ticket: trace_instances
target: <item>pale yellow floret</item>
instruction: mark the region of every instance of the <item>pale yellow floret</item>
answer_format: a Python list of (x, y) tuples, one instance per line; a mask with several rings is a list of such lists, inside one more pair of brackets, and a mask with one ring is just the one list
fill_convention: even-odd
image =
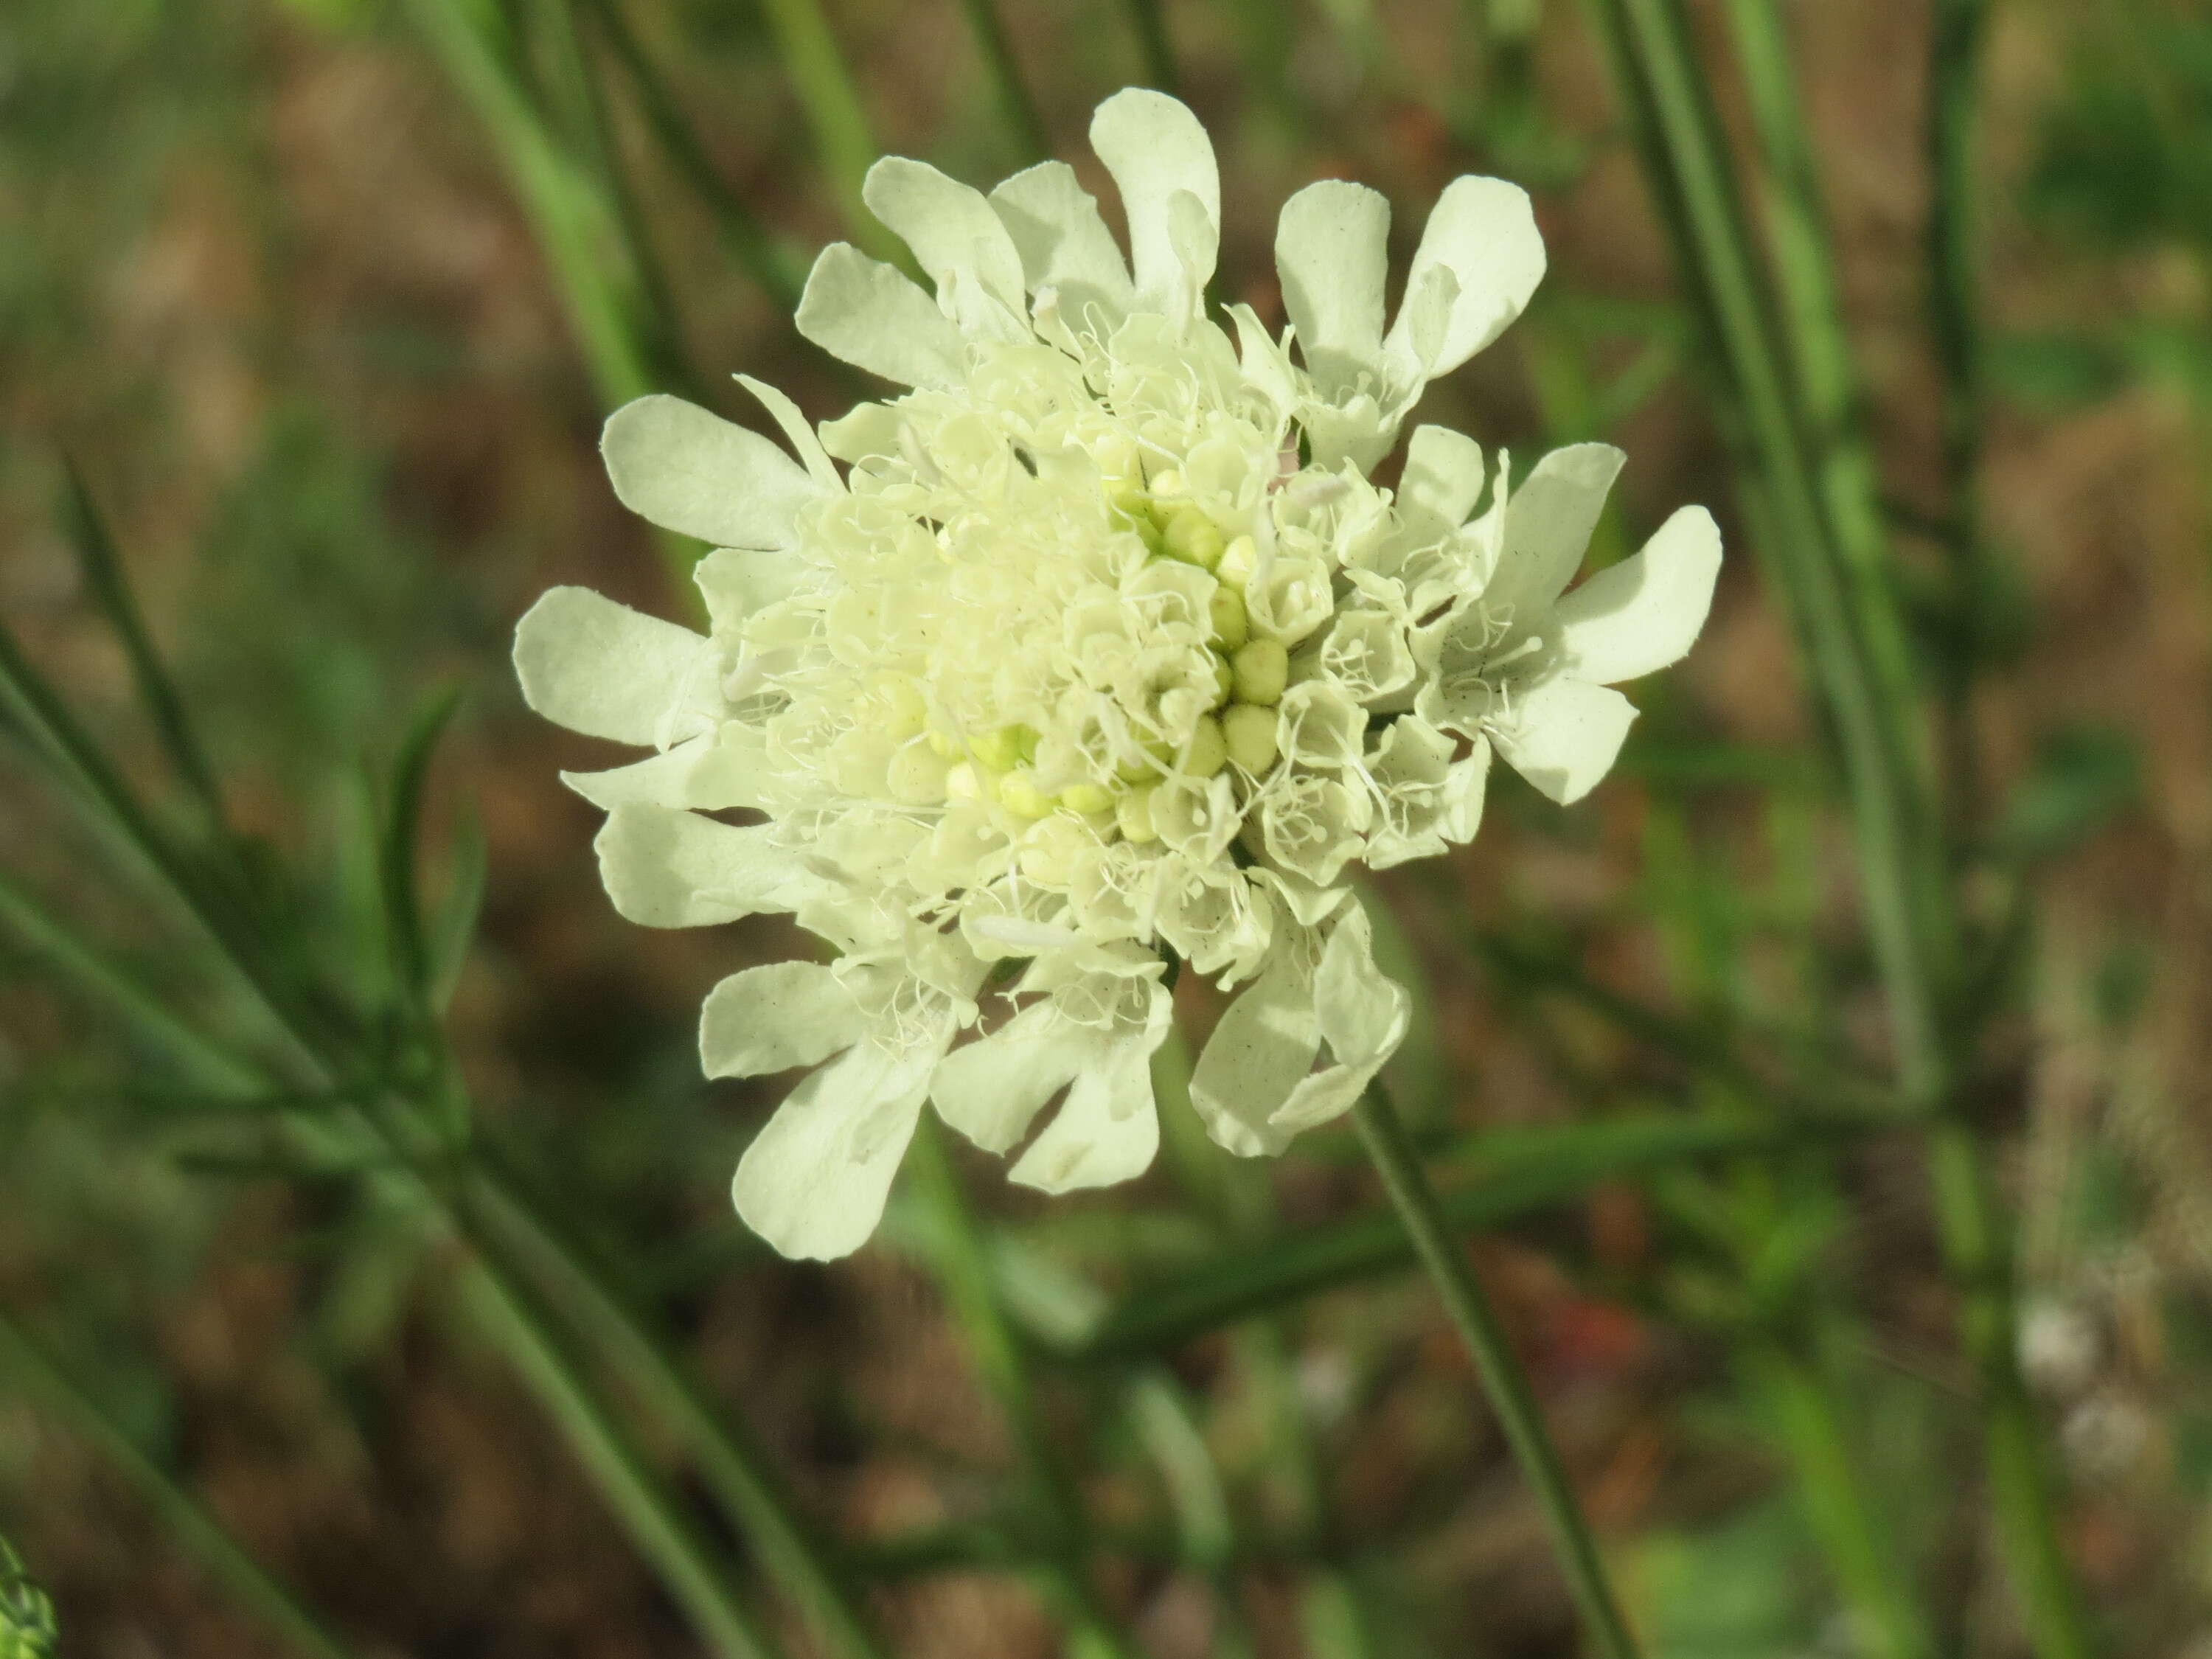
[(1233, 652), (1244, 644), (1249, 635), (1249, 624), (1242, 591), (1224, 582), (1215, 589), (1209, 601), (1210, 620), (1213, 643), (1220, 651)]
[(1240, 534), (1229, 541), (1215, 567), (1215, 574), (1224, 584), (1241, 591), (1249, 581), (1257, 565), (1257, 547), (1255, 539), (1249, 534)]
[(998, 781), (997, 799), (1009, 811), (1023, 817), (1041, 818), (1054, 811), (1056, 799), (1039, 788), (1033, 775), (1024, 769), (1009, 772)]
[(1212, 653), (1218, 694), (1214, 703), (1217, 708), (1231, 700), (1234, 690), (1235, 680), (1234, 669), (1229, 659), (1217, 650)]
[(1182, 769), (1190, 775), (1200, 778), (1210, 777), (1221, 770), (1228, 757), (1228, 750), (1220, 722), (1211, 715), (1203, 715), (1196, 722), (1182, 761)]
[(1279, 754), (1277, 735), (1278, 714), (1274, 708), (1251, 703), (1234, 704), (1221, 715), (1221, 725), (1230, 761), (1255, 776), (1264, 773), (1274, 764)]
[(945, 780), (945, 788), (948, 797), (958, 799), (982, 799), (986, 792), (982, 776), (973, 763), (963, 761), (949, 768)]
[(886, 775), (889, 788), (895, 798), (909, 805), (928, 805), (945, 798), (951, 769), (948, 761), (927, 744), (909, 741), (902, 746), (892, 757)]
[(1115, 805), (1115, 818), (1123, 836), (1131, 842), (1146, 843), (1158, 838), (1153, 815), (1153, 801), (1158, 786), (1146, 786), (1132, 789), (1120, 797)]
[(1103, 786), (1086, 782), (1072, 786), (1061, 791), (1058, 798), (1059, 805), (1069, 810), (1088, 816), (1110, 811), (1115, 807), (1115, 795)]
[(1218, 526), (1204, 512), (1195, 507), (1187, 506), (1177, 508), (1168, 520), (1163, 532), (1163, 550), (1170, 557), (1210, 570), (1218, 564), (1224, 550), (1224, 539)]
[(1279, 701), (1287, 684), (1288, 653), (1285, 647), (1279, 641), (1256, 638), (1249, 641), (1236, 653), (1233, 661), (1236, 698), (1239, 702), (1271, 705)]
[(1010, 771), (1034, 757), (1038, 734), (1024, 725), (1009, 725), (969, 738), (969, 748), (980, 763), (995, 771)]

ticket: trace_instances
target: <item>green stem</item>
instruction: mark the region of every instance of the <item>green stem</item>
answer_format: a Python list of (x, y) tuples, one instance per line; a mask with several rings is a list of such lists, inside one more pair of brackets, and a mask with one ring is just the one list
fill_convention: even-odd
[(925, 1111), (905, 1166), (927, 1209), (937, 1276), (966, 1338), (982, 1381), (1006, 1415), (1029, 1485), (1038, 1524), (1048, 1529), (1046, 1589), (1074, 1629), (1080, 1653), (1126, 1656), (1131, 1650), (1105, 1616), (1087, 1577), (1088, 1526), (1076, 1495), (1052, 1448), (1038, 1410), (1025, 1353), (996, 1296), (981, 1235), (959, 1184), (945, 1133)]
[(216, 1518), (185, 1490), (86, 1394), (45, 1351), (3, 1314), (0, 1314), (0, 1365), (17, 1376), (108, 1462), (160, 1516), (166, 1528), (240, 1605), (310, 1659), (351, 1659), (351, 1650), (243, 1548)]
[(544, 1312), (523, 1291), (478, 1267), (464, 1280), (461, 1291), (483, 1328), (501, 1337), (501, 1346), (609, 1501), (635, 1547), (684, 1608), (693, 1626), (720, 1659), (769, 1659), (775, 1647), (727, 1584), (726, 1574), (693, 1522), (681, 1512), (629, 1439), (599, 1401), (581, 1385), (577, 1358), (565, 1350)]
[(1373, 1082), (1352, 1111), (1358, 1128), (1418, 1254), (1480, 1375), (1506, 1439), (1534, 1491), (1553, 1537), (1555, 1552), (1596, 1650), (1606, 1659), (1636, 1659), (1638, 1651), (1608, 1582), (1599, 1551), (1549, 1435), (1529, 1383), (1486, 1295), (1448, 1227), (1419, 1160), (1383, 1088)]
[(818, 0), (761, 0), (794, 93), (814, 133), (817, 149), (842, 216), (856, 243), (879, 258), (896, 261), (902, 256), (900, 246), (866, 210), (861, 194), (863, 179), (878, 154), (863, 104)]
[(1978, 476), (1984, 409), (1982, 351), (1976, 319), (1978, 295), (1975, 202), (1977, 147), (1975, 134), (1979, 52), (1986, 20), (1985, 0), (1936, 0), (1931, 34), (1928, 131), (1930, 198), (1927, 237), (1931, 326), (1944, 380), (1942, 449), (1948, 509), (1943, 537), (1952, 563), (1951, 605), (1964, 660), (1945, 677), (1943, 705), (1946, 772), (1954, 835), (1971, 833), (1979, 792), (1979, 758), (1972, 722), (1971, 681), (1980, 654), (1975, 624), (1984, 585)]
[(485, 126), (537, 231), (600, 394), (611, 407), (643, 395), (657, 386), (648, 347), (647, 307), (637, 271), (626, 257), (618, 214), (598, 180), (573, 158), (545, 125), (488, 33), (491, 18), (471, 0), (409, 0), (409, 8), (423, 38)]
[(1676, 0), (1595, 0), (1594, 11), (1622, 66), (1622, 78), (1650, 129), (1651, 151), (1665, 172), (1662, 194), (1680, 210), (1674, 222), (1699, 289), (1756, 466), (1772, 538), (1763, 549), (1784, 587), (1840, 741), (1865, 883), (1870, 932), (1890, 994), (1890, 1010), (1908, 1097), (1926, 1109), (1945, 1097), (1950, 1081), (1942, 1005), (1958, 955), (1940, 845), (1924, 809), (1911, 686), (1890, 681), (1863, 617), (1875, 595), (1849, 578), (1809, 459), (1709, 89)]
[(1856, 1640), (1851, 1650), (1874, 1659), (1930, 1659), (1935, 1646), (1893, 1549), (1888, 1547), (1866, 1499), (1857, 1455), (1847, 1435), (1833, 1389), (1814, 1355), (1774, 1340), (1753, 1344), (1741, 1359), (1751, 1389), (1765, 1409), (1790, 1455), (1808, 1521), (1820, 1541), (1852, 1618)]
[[(1853, 805), (1869, 927), (1888, 1001), (1904, 1095), (1931, 1118), (1929, 1161), (1949, 1272), (1961, 1295), (1963, 1340), (1978, 1368), (1997, 1527), (2036, 1652), (2044, 1659), (2078, 1659), (2093, 1650), (2057, 1537), (2057, 1518), (2012, 1343), (2011, 1267), (2005, 1223), (1971, 1128), (1955, 1118), (1956, 1060), (1946, 1036), (1960, 976), (1957, 918), (1940, 831), (1911, 733), (1915, 689), (1887, 678), (1887, 661), (1874, 644), (1891, 625), (1856, 617), (1893, 605), (1886, 586), (1850, 580), (1790, 410), (1717, 118), (1677, 0), (1593, 0), (1591, 10), (1614, 59), (1658, 204), (1685, 270), (1696, 279), (1756, 476), (1746, 501), (1755, 509), (1771, 563), (1786, 589), (1840, 743)], [(1972, 33), (1961, 31), (1946, 49), (1946, 72), (1957, 75)]]
[(721, 173), (680, 108), (665, 80), (647, 55), (619, 6), (608, 0), (586, 0), (595, 21), (630, 81), (647, 123), (679, 176), (706, 207), (724, 246), (752, 278), (778, 313), (794, 311), (801, 291), (800, 281), (781, 248)]
[(1051, 154), (1050, 143), (1037, 107), (1024, 78), (994, 0), (962, 0), (962, 4), (1006, 121), (1026, 163), (1048, 159)]
[[(1779, 0), (1729, 0), (1729, 13), (1762, 157), (1763, 219), (1780, 294), (1779, 314), (1794, 368), (1801, 414), (1839, 553), (1858, 586), (1878, 588), (1890, 579), (1891, 556), (1876, 461), (1863, 419), (1862, 396), (1844, 319), (1840, 283), (1805, 105), (1793, 69)], [(1912, 677), (1900, 618), (1878, 595), (1859, 607), (1887, 684), (1908, 685)]]
[[(1135, 36), (1146, 84), (1158, 90), (1173, 94), (1178, 92), (1178, 76), (1172, 44), (1169, 36), (1161, 0), (1124, 0), (1132, 30)], [(1288, 20), (1278, 14), (1274, 25), (1279, 31), (1288, 32)]]

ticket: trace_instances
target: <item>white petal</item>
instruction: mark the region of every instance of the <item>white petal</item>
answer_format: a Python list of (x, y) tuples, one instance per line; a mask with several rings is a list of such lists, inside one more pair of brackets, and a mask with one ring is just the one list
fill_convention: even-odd
[(697, 804), (688, 799), (690, 775), (714, 740), (703, 732), (670, 749), (629, 765), (592, 772), (562, 772), (561, 781), (581, 797), (606, 811), (623, 801), (636, 801), (675, 807), (691, 807)]
[(1462, 844), (1474, 839), (1481, 822), (1492, 746), (1486, 739), (1477, 738), (1469, 756), (1454, 763), (1448, 774), (1445, 787), (1445, 811), (1438, 830), (1449, 843)]
[(610, 415), (602, 431), (601, 453), (614, 491), (625, 506), (654, 524), (722, 546), (768, 549), (791, 545), (798, 509), (822, 493), (823, 485), (769, 439), (677, 398), (656, 394), (635, 399)]
[(1097, 1054), (1097, 1033), (1069, 1021), (1051, 1002), (1038, 1002), (1023, 1010), (998, 1031), (951, 1052), (940, 1062), (929, 1093), (940, 1116), (984, 1150), (1003, 1153), (1022, 1139), (1039, 1110)]
[(1126, 263), (1093, 198), (1082, 188), (1073, 167), (1058, 161), (1040, 163), (1002, 182), (988, 198), (1020, 253), (1025, 285), (1033, 291), (1050, 289), (1061, 292), (1064, 308), (1095, 300), (1104, 303), (1117, 314), (1127, 311), (1133, 293)]
[(794, 320), (805, 338), (845, 362), (902, 385), (943, 389), (957, 386), (963, 378), (964, 342), (958, 328), (926, 293), (894, 267), (873, 259), (846, 243), (826, 246), (812, 268)]
[(1595, 574), (1561, 600), (1556, 610), (1568, 672), (1595, 684), (1612, 684), (1663, 668), (1686, 655), (1708, 615), (1721, 559), (1721, 542), (1717, 525), (1704, 507), (1688, 506), (1674, 513), (1638, 554)]
[(1637, 712), (1626, 697), (1608, 689), (1574, 679), (1553, 678), (1521, 690), (1512, 698), (1509, 719), (1492, 725), (1489, 735), (1498, 754), (1538, 790), (1564, 805), (1581, 799), (1611, 768)]
[[(1464, 175), (1446, 188), (1432, 210), (1409, 272), (1406, 301), (1390, 336), (1394, 349), (1431, 379), (1451, 371), (1492, 341), (1520, 313), (1545, 271), (1546, 255), (1526, 191), (1503, 180)], [(1414, 343), (1416, 303), (1431, 270), (1449, 270), (1457, 285), (1439, 340)]]
[(1532, 627), (1538, 613), (1557, 599), (1580, 565), (1613, 482), (1626, 458), (1620, 450), (1604, 444), (1577, 444), (1551, 452), (1541, 458), (1507, 503), (1503, 547), (1498, 568), (1482, 597), (1485, 608), (1495, 616), (1510, 610), (1516, 627)]
[(705, 1075), (711, 1078), (752, 1076), (815, 1065), (862, 1039), (869, 1022), (858, 1000), (836, 972), (822, 963), (792, 961), (752, 968), (723, 979), (708, 993), (702, 1007), (699, 1046)]
[(1279, 216), (1274, 251), (1285, 306), (1310, 371), (1326, 389), (1350, 388), (1362, 371), (1372, 370), (1381, 356), (1388, 264), (1387, 239), (1390, 216), (1387, 198), (1364, 185), (1337, 180), (1324, 180), (1306, 186), (1286, 201)]
[(1159, 1132), (1149, 1066), (1150, 1052), (1158, 1040), (1132, 1036), (1108, 1043), (1076, 1079), (1066, 1103), (1009, 1172), (1012, 1181), (1052, 1194), (1114, 1184), (1139, 1176), (1149, 1167), (1158, 1150)]
[(835, 883), (811, 869), (799, 852), (771, 842), (772, 825), (737, 828), (691, 812), (628, 801), (616, 805), (595, 842), (604, 884), (620, 915), (643, 926), (670, 927), (713, 925), (763, 912), (786, 912), (837, 890)]
[(713, 696), (715, 653), (708, 640), (684, 628), (628, 608), (584, 587), (556, 586), (544, 593), (518, 623), (513, 659), (525, 700), (540, 715), (586, 735), (642, 745), (678, 740), (696, 732)]
[(1441, 426), (1426, 424), (1418, 427), (1410, 438), (1400, 489), (1401, 498), (1455, 528), (1464, 523), (1479, 501), (1486, 477), (1481, 446), (1460, 433)]
[(1279, 944), (1268, 967), (1225, 1009), (1194, 1070), (1189, 1095), (1212, 1139), (1234, 1154), (1255, 1156), (1280, 1152), (1291, 1137), (1269, 1121), (1311, 1068), (1322, 1040), (1313, 1006), (1312, 970), (1297, 943)]
[(792, 552), (719, 548), (698, 562), (693, 574), (717, 631), (732, 631), (747, 618), (792, 595), (810, 574), (809, 564)]
[(562, 772), (562, 782), (605, 811), (627, 801), (707, 811), (762, 806), (758, 788), (765, 765), (765, 739), (759, 729), (727, 720), (718, 733), (703, 733), (632, 765), (590, 773)]
[[(1103, 102), (1094, 115), (1090, 131), (1091, 144), (1116, 182), (1128, 221), (1136, 288), (1149, 304), (1165, 310), (1192, 303), (1212, 274), (1220, 221), (1219, 183), (1214, 152), (1202, 125), (1186, 106), (1166, 94), (1144, 88), (1127, 88)], [(1205, 234), (1198, 242), (1178, 250), (1173, 199), (1184, 191), (1194, 198)]]
[(810, 476), (828, 492), (841, 491), (844, 487), (817, 434), (794, 402), (778, 388), (749, 375), (739, 374), (735, 378), (763, 405), (785, 434)]
[(1010, 1172), (1012, 1180), (1053, 1194), (1113, 1184), (1142, 1175), (1158, 1152), (1158, 1133), (1150, 1060), (1172, 1026), (1173, 1001), (1165, 987), (1154, 981), (1146, 990), (1142, 1023), (1132, 1020), (1108, 1032), (1089, 1030), (1092, 1049), (1074, 1079), (1066, 1103)]
[(1285, 1134), (1299, 1133), (1334, 1119), (1355, 1103), (1373, 1077), (1402, 1041), (1408, 1022), (1409, 1003), (1404, 990), (1382, 975), (1373, 962), (1370, 919), (1357, 902), (1346, 908), (1327, 942), (1314, 982), (1315, 1017), (1329, 1046), (1334, 1064), (1298, 1082), (1269, 1121), (1271, 1127)]
[(732, 1180), (732, 1199), (742, 1218), (786, 1257), (828, 1260), (847, 1255), (867, 1241), (879, 1221), (890, 1183), (915, 1126), (938, 1051), (927, 1043), (894, 1052), (866, 1041), (799, 1083), (748, 1149)]
[(1334, 1057), (1340, 1061), (1363, 1063), (1386, 1059), (1404, 1038), (1410, 1004), (1404, 990), (1382, 973), (1373, 959), (1371, 920), (1358, 901), (1346, 908), (1330, 933), (1314, 980), (1314, 1011), (1318, 1025)]
[(921, 161), (898, 156), (884, 156), (871, 167), (863, 184), (863, 199), (875, 216), (906, 242), (943, 297), (956, 283), (955, 272), (965, 272), (987, 293), (1018, 315), (1025, 314), (1022, 261), (1014, 241), (983, 194)]

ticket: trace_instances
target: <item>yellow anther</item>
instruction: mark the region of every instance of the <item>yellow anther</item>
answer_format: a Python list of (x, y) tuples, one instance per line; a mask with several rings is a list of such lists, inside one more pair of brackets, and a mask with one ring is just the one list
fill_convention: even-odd
[(1221, 724), (1230, 760), (1248, 772), (1258, 775), (1273, 767), (1279, 753), (1277, 737), (1278, 713), (1274, 708), (1250, 703), (1234, 704), (1221, 715)]
[(1187, 484), (1183, 475), (1178, 468), (1168, 467), (1151, 475), (1148, 480), (1149, 489), (1155, 497), (1167, 497), (1180, 496), (1187, 493)]
[(1234, 654), (1233, 662), (1236, 699), (1243, 703), (1271, 705), (1279, 701), (1287, 684), (1287, 650), (1280, 641), (1264, 638), (1250, 640)]

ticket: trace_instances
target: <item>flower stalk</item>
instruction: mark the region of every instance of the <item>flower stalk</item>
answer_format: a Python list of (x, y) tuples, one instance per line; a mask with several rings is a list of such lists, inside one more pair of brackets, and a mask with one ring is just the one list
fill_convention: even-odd
[(1638, 1650), (1610, 1583), (1601, 1556), (1550, 1435), (1530, 1384), (1489, 1301), (1445, 1221), (1419, 1159), (1382, 1084), (1372, 1079), (1352, 1113), (1356, 1126), (1419, 1256), (1477, 1369), (1506, 1440), (1534, 1492), (1553, 1537), (1554, 1551), (1596, 1652), (1605, 1659), (1638, 1659)]

